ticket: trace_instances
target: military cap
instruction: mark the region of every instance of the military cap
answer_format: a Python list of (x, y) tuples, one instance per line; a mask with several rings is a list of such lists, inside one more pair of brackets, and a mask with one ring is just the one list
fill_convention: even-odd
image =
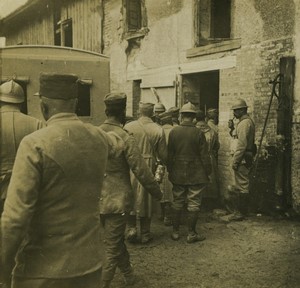
[(59, 99), (64, 100), (73, 99), (78, 97), (78, 88), (77, 84), (78, 80), (78, 76), (74, 74), (68, 74), (48, 73), (42, 72), (40, 75), (40, 90), (38, 95), (51, 99)]
[(187, 102), (189, 103), (184, 104), (181, 109), (180, 112), (183, 113), (196, 113), (196, 109), (195, 105), (191, 104), (193, 103)]
[(173, 116), (178, 116), (179, 115), (179, 111), (180, 109), (179, 108), (174, 106), (174, 107), (169, 108), (168, 111), (169, 112), (171, 112)]
[(164, 112), (160, 114), (158, 115), (160, 116), (158, 116), (162, 123), (167, 123), (168, 121), (172, 121), (172, 112), (167, 111), (165, 112)]
[(125, 93), (119, 92), (114, 92), (116, 93), (111, 93), (107, 94), (104, 98), (104, 102), (107, 108), (112, 107), (118, 106), (119, 107), (126, 107), (126, 105), (127, 97)]
[(0, 88), (0, 101), (1, 101), (9, 103), (15, 103), (15, 104), (24, 102), (25, 98), (24, 96), (24, 92), (22, 88), (19, 84), (12, 80), (9, 80), (1, 85)]
[(154, 109), (154, 104), (152, 103), (140, 102), (139, 105), (139, 109), (141, 112), (152, 113), (153, 113)]

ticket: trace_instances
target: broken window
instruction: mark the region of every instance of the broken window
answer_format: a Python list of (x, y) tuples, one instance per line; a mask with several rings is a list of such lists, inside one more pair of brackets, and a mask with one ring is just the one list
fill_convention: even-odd
[(60, 46), (73, 47), (73, 34), (72, 23), (72, 19), (68, 19), (63, 21), (59, 20), (55, 25), (55, 43), (53, 43), (57, 46)]
[(231, 35), (231, 0), (195, 0), (195, 30), (196, 46), (199, 46), (224, 40), (225, 39), (229, 39)]
[(141, 1), (139, 0), (126, 0), (126, 14), (128, 31), (135, 31), (141, 29), (142, 26), (141, 25), (142, 21), (141, 16), (142, 16)]

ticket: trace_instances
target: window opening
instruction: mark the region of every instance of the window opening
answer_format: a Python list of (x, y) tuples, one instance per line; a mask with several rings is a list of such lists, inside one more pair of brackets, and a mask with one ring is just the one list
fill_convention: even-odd
[(91, 116), (91, 102), (90, 89), (90, 85), (82, 84), (83, 83), (78, 83), (78, 103), (76, 111), (76, 114), (79, 116)]

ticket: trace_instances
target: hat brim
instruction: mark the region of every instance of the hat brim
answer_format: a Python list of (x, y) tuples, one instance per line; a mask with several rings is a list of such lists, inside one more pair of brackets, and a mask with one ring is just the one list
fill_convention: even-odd
[(24, 97), (20, 99), (17, 98), (13, 96), (10, 96), (6, 94), (0, 94), (0, 101), (10, 103), (16, 104), (23, 103), (25, 99)]

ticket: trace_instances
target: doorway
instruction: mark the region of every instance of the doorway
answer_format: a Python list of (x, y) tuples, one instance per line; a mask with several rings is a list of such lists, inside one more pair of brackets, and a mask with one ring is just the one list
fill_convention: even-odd
[(219, 109), (219, 69), (214, 71), (202, 72), (198, 73), (188, 74), (184, 74), (182, 77), (182, 91), (183, 103), (191, 102), (199, 109), (203, 110), (206, 113), (207, 110), (211, 108)]

